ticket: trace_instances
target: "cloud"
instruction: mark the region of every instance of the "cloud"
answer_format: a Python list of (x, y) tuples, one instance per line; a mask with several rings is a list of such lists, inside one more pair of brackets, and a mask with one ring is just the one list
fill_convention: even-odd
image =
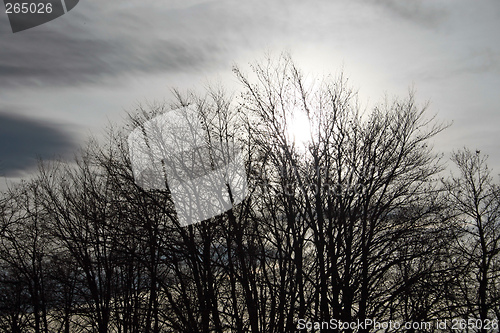
[(37, 164), (37, 158), (50, 159), (57, 157), (65, 158), (70, 157), (77, 148), (76, 140), (68, 133), (61, 129), (61, 125), (40, 120), (30, 119), (19, 116), (12, 113), (8, 113), (0, 112), (0, 176), (13, 177), (19, 176), (22, 172), (29, 171), (35, 168)]
[(2, 36), (2, 46), (0, 50), (0, 88), (16, 88), (30, 86), (68, 86), (77, 87), (83, 84), (102, 83), (104, 79), (144, 73), (173, 72), (184, 72), (212, 66), (216, 63), (224, 49), (216, 35), (211, 35), (211, 31), (202, 28), (206, 23), (203, 14), (198, 7), (205, 4), (197, 4), (187, 8), (157, 8), (138, 3), (131, 8), (117, 3), (112, 7), (108, 4), (101, 8), (100, 3), (90, 2), (83, 2), (74, 10), (60, 18), (36, 28), (16, 34), (8, 33), (8, 27), (4, 25), (0, 32)]
[(437, 27), (442, 22), (443, 22), (448, 14), (444, 8), (437, 6), (439, 5), (436, 1), (426, 0), (414, 0), (410, 1), (390, 0), (363, 0), (380, 6), (381, 6), (391, 12), (403, 18), (428, 27)]

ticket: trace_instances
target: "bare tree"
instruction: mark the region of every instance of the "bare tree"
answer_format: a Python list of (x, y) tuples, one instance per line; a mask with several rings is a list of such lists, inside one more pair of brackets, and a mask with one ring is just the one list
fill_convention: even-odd
[[(0, 240), (0, 258), (2, 262), (4, 278), (7, 285), (14, 286), (18, 294), (14, 297), (21, 301), (23, 295), (28, 296), (24, 304), (19, 303), (15, 306), (26, 306), (25, 310), (32, 314), (32, 325), (35, 332), (48, 332), (49, 328), (48, 310), (51, 306), (54, 290), (49, 278), (50, 266), (50, 254), (52, 243), (46, 227), (46, 216), (39, 202), (40, 185), (35, 181), (29, 181), (9, 190), (8, 199), (8, 209), (4, 211), (2, 228), (2, 234)], [(5, 300), (10, 305), (11, 300)]]
[[(487, 157), (483, 156), (478, 149), (474, 152), (466, 148), (454, 153), (452, 159), (458, 168), (458, 175), (452, 177), (445, 183), (449, 191), (450, 200), (456, 209), (461, 231), (456, 240), (456, 250), (458, 259), (464, 263), (460, 288), (457, 292), (461, 297), (460, 301), (463, 307), (462, 315), (473, 315), (478, 316), (484, 326), (489, 321), (498, 317), (499, 296), (498, 291), (500, 248), (499, 216), (500, 212), (499, 189), (493, 181), (490, 170), (487, 165)], [(487, 332), (488, 328), (483, 327), (480, 332)]]
[[(253, 154), (261, 157), (255, 165), (268, 188), (263, 198), (258, 200), (264, 225), (268, 224), (272, 232), (264, 229), (259, 234), (280, 253), (286, 244), (289, 248), (280, 256), (281, 282), (290, 281), (291, 285), (280, 291), (273, 288), (273, 292), (284, 292), (286, 296), (275, 295), (275, 299), (283, 301), (287, 306), (281, 308), (288, 316), (284, 323), (287, 330), (292, 329), (297, 319), (306, 316), (317, 321), (327, 321), (332, 318), (344, 321), (388, 318), (393, 311), (388, 305), (392, 300), (424, 279), (427, 272), (415, 272), (405, 279), (391, 282), (390, 278), (402, 263), (417, 260), (438, 252), (445, 239), (446, 217), (440, 215), (440, 209), (445, 207), (435, 178), (442, 169), (438, 156), (432, 152), (429, 140), (446, 128), (425, 116), (425, 108), (416, 107), (412, 93), (406, 100), (382, 104), (369, 113), (361, 113), (353, 92), (342, 77), (336, 81), (320, 81), (310, 85), (287, 55), (274, 62), (270, 60), (254, 66), (253, 71), (256, 79), (252, 81), (238, 69), (234, 70), (246, 89), (242, 99), (242, 109), (248, 114), (250, 138), (256, 142)], [(293, 113), (303, 113), (306, 120), (303, 126), (310, 129), (310, 140), (302, 150), (291, 134), (290, 123)], [(430, 313), (428, 309), (423, 317), (415, 313), (402, 319), (426, 319)], [(270, 259), (267, 264), (268, 270), (277, 269)], [(415, 245), (425, 241), (429, 246), (419, 248)]]
[[(363, 110), (344, 76), (317, 79), (303, 74), (288, 55), (252, 64), (250, 75), (237, 68), (233, 69), (244, 90), (234, 98), (221, 89), (211, 89), (204, 97), (176, 92), (177, 100), (170, 105), (152, 104), (137, 109), (123, 128), (110, 128), (107, 144), (90, 143), (73, 163), (42, 164), (37, 178), (0, 199), (0, 300), (3, 312), (0, 316), (3, 331), (118, 332), (290, 332), (298, 329), (300, 320), (319, 323), (323, 331), (370, 332), (374, 327), (331, 327), (331, 323), (377, 321), (427, 321), (473, 314), (484, 320), (499, 317), (499, 240), (498, 223), (499, 193), (481, 157), (466, 150), (454, 155), (461, 176), (439, 182), (444, 168), (441, 155), (434, 153), (431, 140), (446, 127), (427, 115), (427, 105), (418, 106), (411, 91), (407, 98), (384, 102)], [(174, 171), (186, 175), (183, 158), (194, 156), (204, 163), (197, 171), (216, 172), (235, 161), (234, 152), (240, 153), (248, 187), (244, 201), (227, 176), (221, 186), (228, 209), (190, 222), (179, 208), (179, 202), (189, 203), (192, 197), (179, 197), (173, 186)], [(161, 122), (172, 110), (187, 114), (202, 124), (195, 129), (200, 148), (170, 156), (165, 151), (142, 164), (156, 179), (137, 173), (129, 136), (135, 131), (144, 136), (144, 151), (157, 153), (166, 132), (174, 128), (163, 128)], [(156, 124), (162, 135), (151, 138), (151, 124)], [(180, 132), (180, 141), (191, 133)]]

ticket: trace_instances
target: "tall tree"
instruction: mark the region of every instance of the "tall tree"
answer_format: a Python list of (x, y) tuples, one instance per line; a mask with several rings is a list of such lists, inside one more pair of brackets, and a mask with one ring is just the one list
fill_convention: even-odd
[[(440, 209), (446, 206), (439, 191), (435, 177), (443, 170), (439, 157), (432, 150), (429, 141), (446, 127), (426, 117), (425, 107), (420, 108), (416, 105), (412, 94), (405, 100), (398, 100), (376, 106), (372, 112), (362, 113), (354, 92), (348, 88), (345, 79), (308, 82), (287, 55), (275, 61), (271, 60), (253, 66), (253, 80), (239, 69), (234, 70), (246, 89), (242, 97), (242, 110), (248, 114), (250, 138), (256, 142), (255, 147), (260, 159), (255, 165), (269, 190), (258, 201), (262, 208), (264, 225), (269, 223), (272, 233), (263, 228), (258, 234), (276, 247), (279, 254), (286, 244), (290, 244), (279, 266), (284, 281), (293, 281), (284, 291), (286, 308), (282, 311), (301, 317), (289, 318), (288, 323), (295, 323), (297, 319), (307, 316), (317, 321), (325, 321), (333, 318), (345, 321), (388, 318), (393, 309), (386, 308), (389, 301), (424, 279), (425, 272), (415, 272), (406, 279), (391, 282), (391, 278), (401, 263), (417, 260), (438, 252), (444, 243), (447, 218), (440, 215)], [(301, 130), (308, 131), (309, 139), (303, 147), (294, 137)], [(302, 113), (302, 129), (292, 125), (294, 120)], [(406, 318), (401, 314), (399, 319), (419, 319), (416, 313)], [(422, 247), (415, 246), (424, 241), (430, 246)], [(416, 244), (411, 250), (403, 250), (411, 244)], [(268, 270), (276, 269), (270, 260)]]
[[(500, 194), (498, 186), (493, 181), (490, 170), (487, 165), (487, 157), (482, 155), (479, 150), (473, 151), (465, 148), (454, 153), (452, 159), (458, 170), (458, 175), (454, 175), (445, 183), (449, 191), (450, 200), (457, 211), (457, 218), (460, 224), (461, 230), (456, 242), (456, 253), (460, 261), (465, 261), (464, 269), (458, 294), (462, 296), (463, 315), (473, 315), (480, 319), (483, 325), (488, 321), (498, 316), (499, 299), (498, 286), (500, 275)], [(483, 327), (480, 332), (488, 332), (487, 328)]]

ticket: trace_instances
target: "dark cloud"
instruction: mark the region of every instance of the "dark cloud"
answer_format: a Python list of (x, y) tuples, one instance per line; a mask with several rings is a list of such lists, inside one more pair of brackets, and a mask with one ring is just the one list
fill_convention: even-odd
[(69, 133), (59, 127), (62, 125), (33, 119), (29, 119), (10, 113), (0, 113), (0, 175), (7, 177), (15, 177), (19, 175), (23, 172), (32, 170), (37, 164), (37, 158), (49, 159), (63, 157), (71, 157), (73, 153), (77, 148), (76, 141)]

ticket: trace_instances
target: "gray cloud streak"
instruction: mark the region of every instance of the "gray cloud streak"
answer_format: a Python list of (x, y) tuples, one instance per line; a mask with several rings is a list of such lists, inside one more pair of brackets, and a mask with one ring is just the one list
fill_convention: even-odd
[(445, 19), (448, 14), (448, 12), (431, 1), (417, 0), (408, 1), (392, 0), (363, 0), (383, 7), (397, 15), (403, 18), (428, 27), (436, 27)]
[[(182, 18), (191, 13), (176, 10), (155, 13), (153, 8), (140, 7), (133, 11), (124, 12), (119, 10), (119, 6), (109, 13), (108, 21), (101, 20), (96, 22), (95, 16), (99, 13), (98, 5), (91, 3), (86, 7), (84, 2), (76, 9), (59, 19), (32, 30), (16, 34), (9, 34), (0, 30), (0, 34), (4, 34), (0, 54), (0, 88), (12, 88), (43, 85), (62, 86), (77, 86), (90, 83), (102, 83), (104, 78), (131, 74), (188, 71), (214, 65), (224, 49), (215, 39), (205, 38), (211, 32), (203, 31), (204, 36), (197, 35), (198, 24), (188, 27)], [(163, 19), (168, 22), (160, 40), (156, 38)], [(201, 13), (196, 13), (195, 17), (201, 17)]]

